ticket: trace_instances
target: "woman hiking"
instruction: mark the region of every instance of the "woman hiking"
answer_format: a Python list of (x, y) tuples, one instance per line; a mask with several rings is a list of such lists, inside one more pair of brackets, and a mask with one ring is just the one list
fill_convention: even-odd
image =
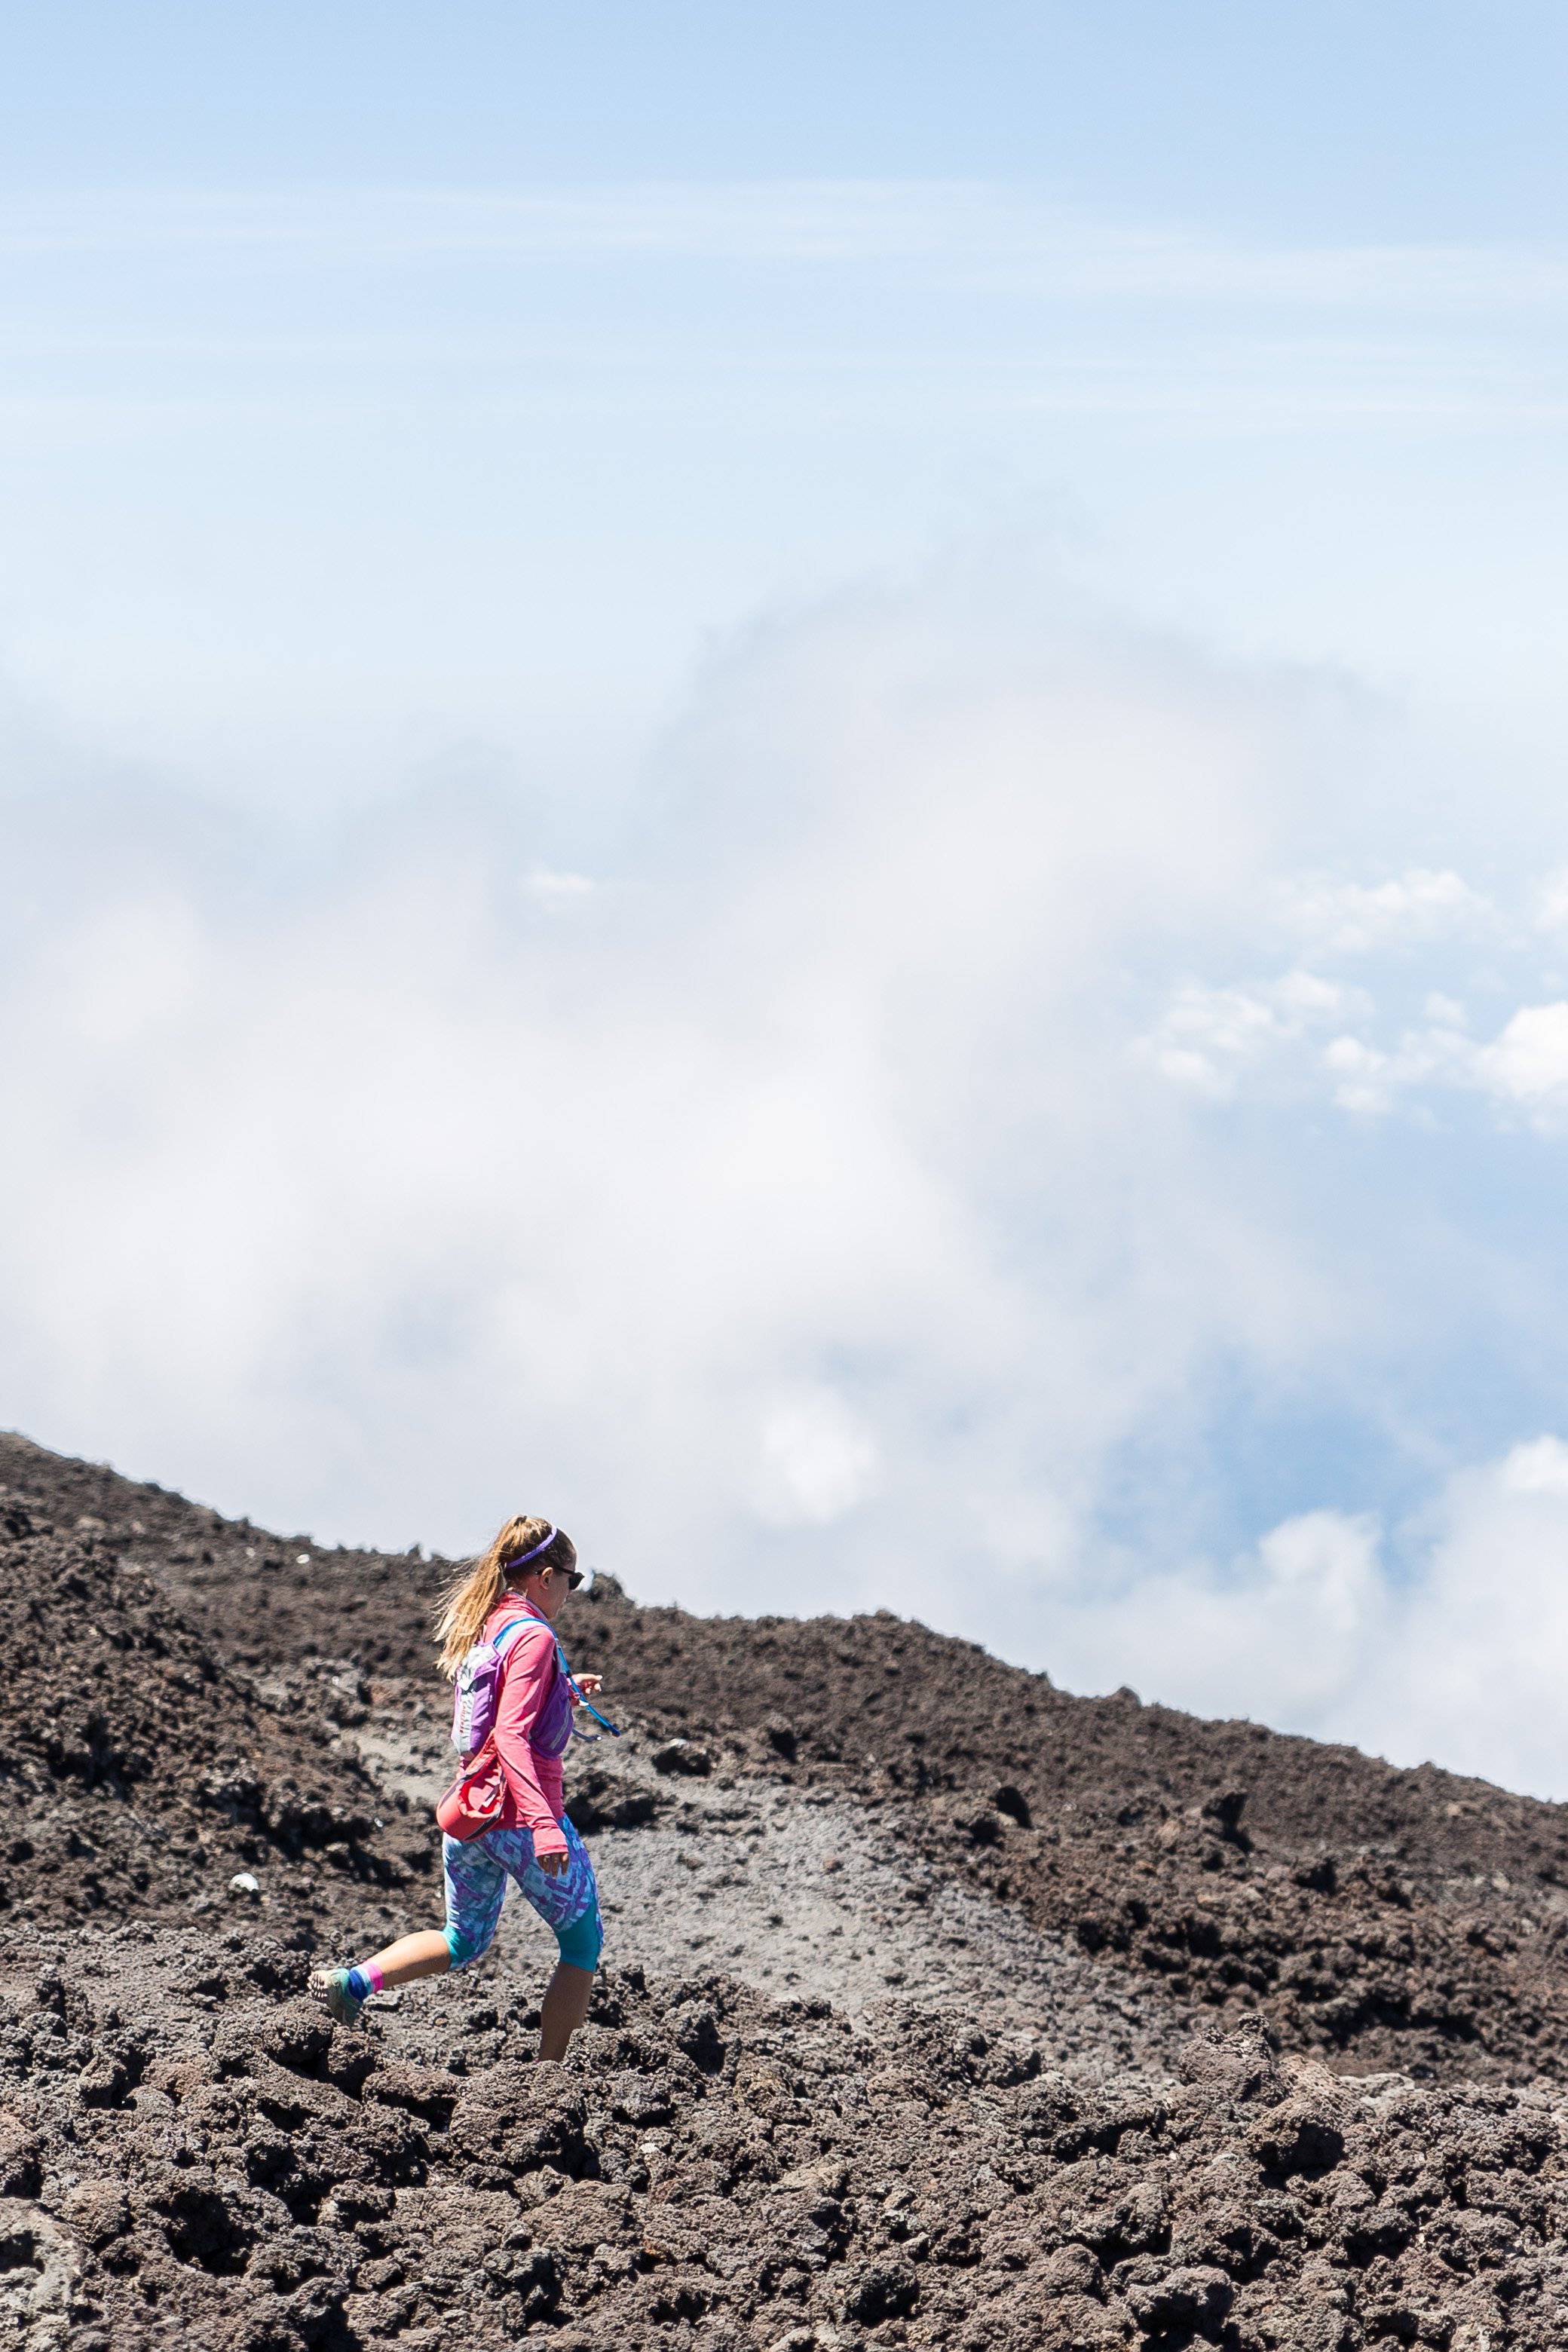
[(500, 1804), (480, 1833), (443, 1839), (447, 1926), (406, 1936), (352, 1968), (315, 1971), (310, 1989), (334, 2019), (353, 2027), (370, 1992), (467, 1966), (487, 1949), (496, 1930), (509, 1876), (556, 1935), (560, 1956), (542, 2001), (539, 2060), (559, 2062), (586, 2012), (603, 1939), (593, 1864), (563, 1808), (562, 1757), (573, 1736), (575, 1697), (600, 1689), (601, 1677), (584, 1675), (574, 1688), (552, 1628), (569, 1591), (583, 1582), (573, 1543), (563, 1531), (537, 1517), (512, 1517), (476, 1563), (448, 1586), (437, 1622), (441, 1669), (460, 1684), (455, 1741), (466, 1728), (463, 1667), (474, 1650), (499, 1678), (491, 1738), (499, 1764)]

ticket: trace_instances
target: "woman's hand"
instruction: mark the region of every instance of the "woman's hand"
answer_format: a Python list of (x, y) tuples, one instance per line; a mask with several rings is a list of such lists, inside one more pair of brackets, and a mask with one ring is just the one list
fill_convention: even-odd
[(548, 1878), (565, 1874), (571, 1860), (569, 1852), (542, 1853), (536, 1857), (540, 1869)]
[(599, 1674), (583, 1674), (575, 1678), (579, 1688), (586, 1696), (595, 1695), (603, 1689), (603, 1678)]

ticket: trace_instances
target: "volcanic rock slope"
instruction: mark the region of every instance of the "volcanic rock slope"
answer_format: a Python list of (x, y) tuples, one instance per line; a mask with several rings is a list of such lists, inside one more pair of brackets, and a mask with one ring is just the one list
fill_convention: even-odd
[(329, 2026), (303, 1995), (308, 1969), (439, 1917), (439, 1863), (426, 1801), (443, 1776), (444, 1692), (429, 1673), (428, 1606), (442, 1564), (288, 1541), (14, 1438), (0, 1440), (0, 2345), (294, 2347), (1439, 2347), (1568, 2344), (1568, 1978), (1563, 1945), (1568, 1824), (1562, 1811), (1448, 1776), (1113, 1698), (1089, 1702), (900, 1620), (705, 1621), (637, 1607), (602, 1577), (564, 1625), (575, 1663), (604, 1670), (626, 1738), (584, 1749), (570, 1802), (597, 1856), (610, 1938), (591, 2021), (562, 2069), (529, 2064), (550, 1940), (513, 1905), (490, 1956), (466, 1976), (381, 1997), (356, 2034)]

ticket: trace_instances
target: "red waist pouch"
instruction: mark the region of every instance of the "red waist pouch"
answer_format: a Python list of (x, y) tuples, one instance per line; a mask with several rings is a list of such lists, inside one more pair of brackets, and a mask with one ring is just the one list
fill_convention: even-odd
[(436, 1819), (442, 1832), (459, 1842), (468, 1842), (500, 1824), (505, 1796), (505, 1783), (501, 1762), (492, 1736), (474, 1755), (465, 1759), (458, 1776), (436, 1804)]

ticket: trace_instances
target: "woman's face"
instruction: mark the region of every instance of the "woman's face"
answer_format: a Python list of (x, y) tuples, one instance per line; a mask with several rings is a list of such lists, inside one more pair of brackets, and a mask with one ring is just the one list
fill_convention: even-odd
[(557, 1568), (547, 1567), (530, 1575), (524, 1588), (528, 1597), (552, 1622), (559, 1612), (571, 1588), (567, 1574)]

